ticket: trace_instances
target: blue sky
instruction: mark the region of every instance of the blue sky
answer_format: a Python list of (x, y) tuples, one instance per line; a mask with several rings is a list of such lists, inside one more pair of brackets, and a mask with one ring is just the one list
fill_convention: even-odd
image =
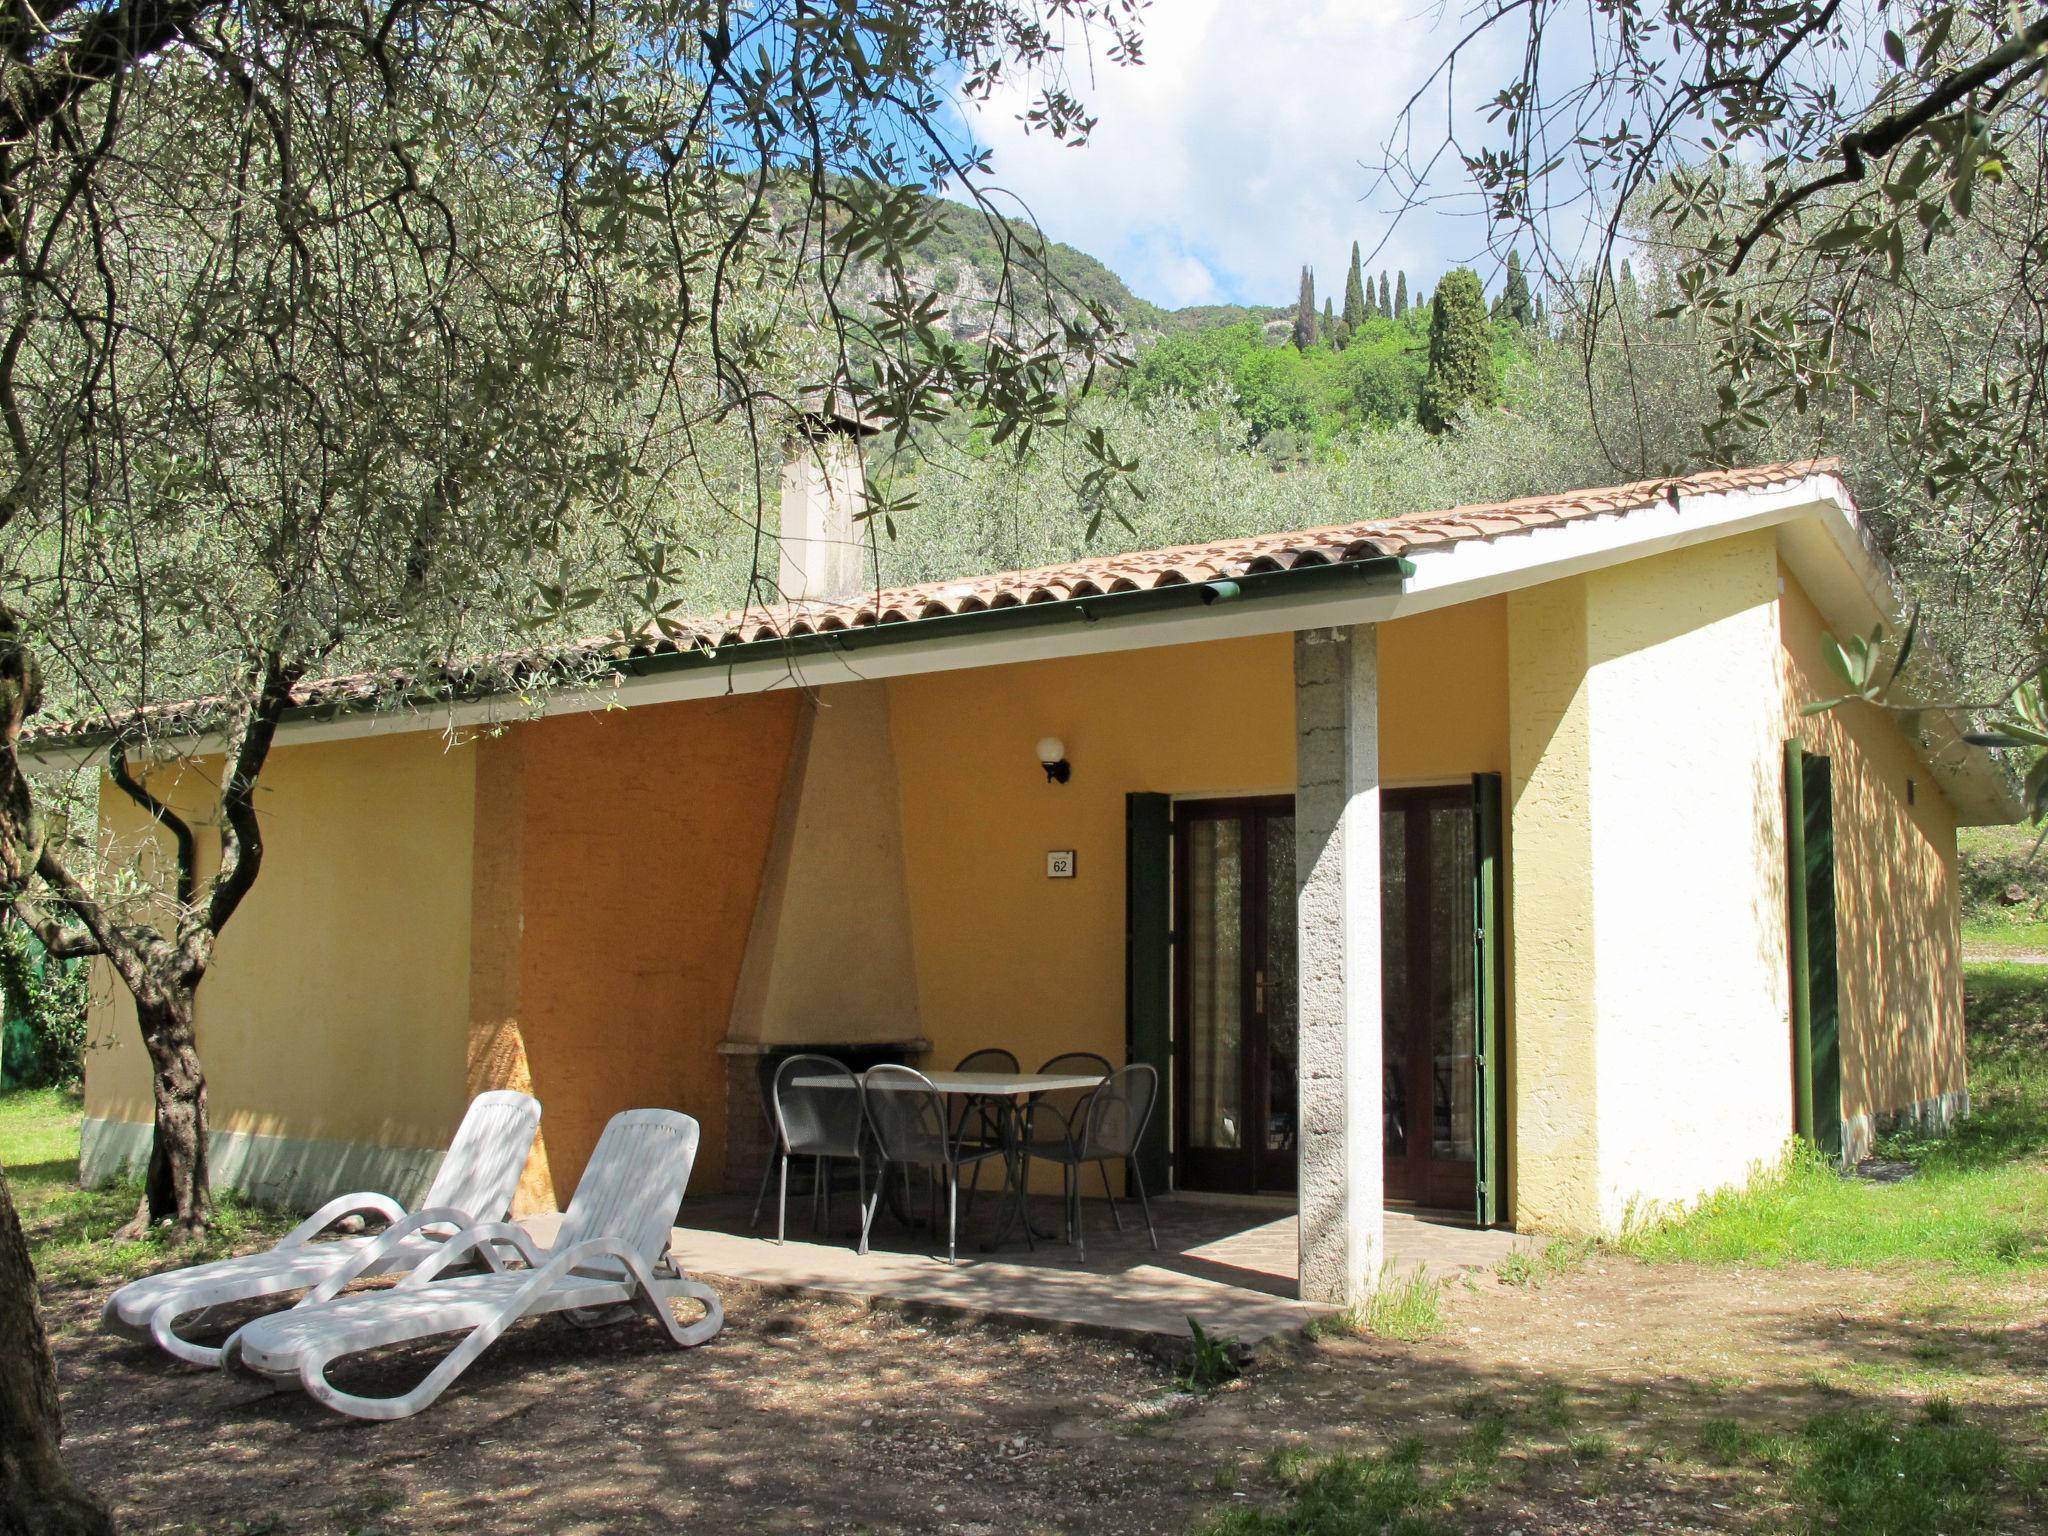
[[(1000, 95), (968, 118), (973, 133), (992, 150), (997, 184), (1021, 197), (1049, 235), (1106, 261), (1142, 297), (1169, 307), (1212, 302), (1290, 303), (1304, 262), (1315, 266), (1319, 291), (1339, 298), (1352, 240), (1370, 252), (1392, 226), (1390, 193), (1373, 193), (1374, 166), (1400, 106), (1441, 58), (1460, 15), (1411, 0), (1155, 0), (1144, 21), (1146, 63), (1133, 69), (1074, 60), (1075, 84), (1101, 121), (1090, 144), (1077, 150), (1022, 131), (1023, 92)], [(1495, 259), (1485, 251), (1486, 227), (1467, 198), (1409, 213), (1370, 267), (1401, 270), (1430, 287), (1451, 266), (1470, 262), (1494, 287)], [(1460, 67), (1461, 131), (1478, 132), (1477, 103), (1500, 84), (1500, 60), (1477, 56)], [(1430, 97), (1426, 119), (1440, 134), (1445, 110), (1440, 90)], [(1463, 192), (1463, 172), (1452, 164), (1438, 190)]]

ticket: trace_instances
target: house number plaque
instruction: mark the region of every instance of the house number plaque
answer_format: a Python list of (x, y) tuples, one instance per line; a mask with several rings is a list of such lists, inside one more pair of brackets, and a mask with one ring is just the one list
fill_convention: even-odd
[(1075, 877), (1075, 852), (1071, 850), (1048, 851), (1047, 858), (1047, 877), (1054, 879), (1069, 879)]

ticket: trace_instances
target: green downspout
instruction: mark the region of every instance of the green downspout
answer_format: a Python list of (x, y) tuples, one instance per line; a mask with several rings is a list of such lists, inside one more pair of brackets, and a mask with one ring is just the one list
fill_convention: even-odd
[(1788, 911), (1795, 1115), (1795, 1134), (1811, 1143), (1816, 1136), (1812, 1050), (1812, 1015), (1809, 917), (1806, 863), (1803, 751), (1800, 742), (1789, 741), (1785, 750), (1785, 774), (1787, 821)]

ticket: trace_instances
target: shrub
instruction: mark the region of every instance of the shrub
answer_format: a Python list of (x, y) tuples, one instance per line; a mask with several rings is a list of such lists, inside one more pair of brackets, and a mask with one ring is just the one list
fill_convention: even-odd
[(10, 920), (0, 930), (0, 996), (4, 996), (4, 1026), (0, 1026), (0, 1039), (4, 1039), (4, 1078), (9, 1086), (43, 1087), (72, 1085), (82, 1078), (89, 994), (89, 969), (84, 963), (50, 958), (32, 932)]

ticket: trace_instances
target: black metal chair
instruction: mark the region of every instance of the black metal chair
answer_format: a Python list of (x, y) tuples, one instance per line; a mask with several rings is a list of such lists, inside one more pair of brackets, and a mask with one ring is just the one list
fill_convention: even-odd
[(947, 1194), (947, 1263), (957, 1261), (958, 1177), (962, 1167), (978, 1168), (984, 1160), (1008, 1155), (1004, 1145), (980, 1146), (963, 1143), (955, 1134), (942, 1096), (926, 1076), (909, 1067), (884, 1065), (872, 1068), (860, 1079), (865, 1117), (882, 1162), (873, 1196), (865, 1199), (859, 1253), (867, 1253), (870, 1227), (891, 1165), (923, 1168), (934, 1174), (934, 1202), (939, 1178), (943, 1179)]
[[(1010, 1108), (1009, 1101), (992, 1096), (956, 1096), (951, 1121), (952, 1134), (956, 1144), (983, 1149), (1003, 1146)], [(983, 1048), (968, 1053), (955, 1067), (955, 1071), (1018, 1073), (1021, 1065), (1014, 1053), (1004, 1048)], [(978, 1165), (969, 1186), (968, 1211), (979, 1186)]]
[[(1004, 1104), (987, 1096), (962, 1096), (953, 1117), (953, 1130), (956, 1140), (962, 1135), (970, 1122), (974, 1122), (974, 1140), (981, 1145), (991, 1144), (999, 1139), (1005, 1115)], [(958, 1072), (994, 1072), (1017, 1074), (1021, 1065), (1013, 1052), (1002, 1048), (984, 1048), (970, 1052), (953, 1069)]]
[[(1041, 1137), (1053, 1142), (1076, 1139), (1081, 1127), (1080, 1116), (1096, 1088), (1048, 1090), (1031, 1096), (1027, 1122), (1027, 1140)], [(1066, 1052), (1050, 1058), (1037, 1069), (1038, 1075), (1091, 1075), (1106, 1080), (1113, 1072), (1112, 1064), (1106, 1057), (1094, 1052)]]
[(1002, 1048), (983, 1048), (971, 1052), (960, 1061), (953, 1070), (962, 1072), (977, 1071), (1017, 1073), (1020, 1069), (1018, 1059), (1013, 1052)]
[[(1101, 1164), (1107, 1192), (1107, 1163), (1123, 1160), (1130, 1178), (1137, 1188), (1153, 1251), (1159, 1247), (1136, 1154), (1157, 1098), (1158, 1074), (1150, 1064), (1134, 1064), (1118, 1069), (1088, 1097), (1080, 1113), (1077, 1134), (1035, 1145), (1027, 1140), (1023, 1151), (1021, 1175), (1028, 1189), (1029, 1165), (1034, 1157), (1062, 1164), (1067, 1233), (1076, 1246), (1078, 1257), (1085, 1261), (1085, 1238), (1081, 1220), (1080, 1171), (1088, 1163)], [(1113, 1196), (1109, 1205), (1120, 1232), (1123, 1226)]]
[[(814, 1232), (830, 1223), (830, 1163), (841, 1158), (854, 1160), (861, 1209), (867, 1208), (861, 1079), (839, 1060), (816, 1053), (788, 1056), (775, 1070), (769, 1095), (780, 1169), (777, 1242), (785, 1241), (789, 1162), (792, 1156), (813, 1158), (812, 1220)], [(752, 1220), (757, 1225), (770, 1171), (766, 1169)], [(806, 1086), (797, 1078), (830, 1078), (830, 1085)]]

